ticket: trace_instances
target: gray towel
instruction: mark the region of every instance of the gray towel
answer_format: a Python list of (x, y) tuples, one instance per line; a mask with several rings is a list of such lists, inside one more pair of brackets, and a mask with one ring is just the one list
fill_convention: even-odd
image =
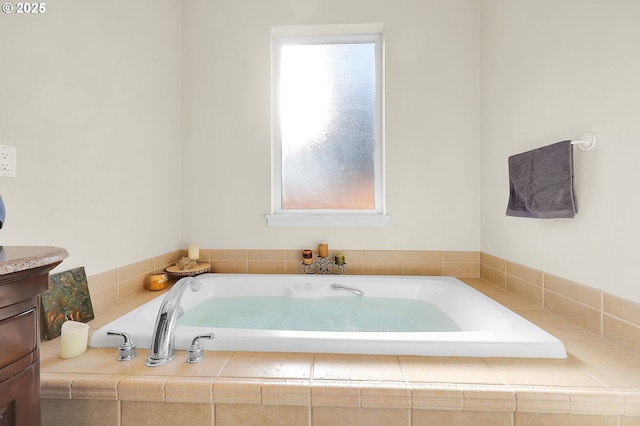
[(510, 194), (506, 214), (510, 216), (537, 218), (574, 218), (577, 212), (577, 207), (574, 188), (573, 155), (573, 148), (570, 141), (564, 141), (508, 157), (509, 172)]

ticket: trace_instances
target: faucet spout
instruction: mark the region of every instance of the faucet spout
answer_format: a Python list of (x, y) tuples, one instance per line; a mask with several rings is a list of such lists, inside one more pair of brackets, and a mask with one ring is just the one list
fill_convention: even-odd
[(176, 282), (173, 287), (165, 296), (158, 312), (152, 338), (150, 354), (145, 363), (146, 366), (152, 367), (164, 365), (169, 362), (174, 358), (175, 328), (180, 309), (180, 303), (183, 293), (188, 287), (193, 291), (199, 291), (202, 287), (200, 281), (194, 277), (185, 277)]
[(355, 288), (343, 286), (336, 284), (331, 284), (330, 288), (334, 290), (343, 290), (348, 291), (354, 294), (359, 297), (365, 296), (364, 295), (363, 291), (360, 290)]

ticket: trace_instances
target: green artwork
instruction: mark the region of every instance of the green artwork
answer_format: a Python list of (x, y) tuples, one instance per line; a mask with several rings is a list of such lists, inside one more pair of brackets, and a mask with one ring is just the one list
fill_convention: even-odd
[(87, 322), (94, 319), (94, 315), (84, 267), (80, 267), (72, 270), (49, 275), (49, 288), (41, 295), (44, 329), (44, 337), (49, 340), (59, 336), (62, 325), (65, 321), (70, 320), (81, 322)]

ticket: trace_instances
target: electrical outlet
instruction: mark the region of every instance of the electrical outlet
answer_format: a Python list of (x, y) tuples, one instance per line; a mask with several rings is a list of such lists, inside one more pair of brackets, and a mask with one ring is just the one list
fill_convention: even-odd
[(0, 177), (16, 177), (16, 147), (10, 146), (0, 145)]

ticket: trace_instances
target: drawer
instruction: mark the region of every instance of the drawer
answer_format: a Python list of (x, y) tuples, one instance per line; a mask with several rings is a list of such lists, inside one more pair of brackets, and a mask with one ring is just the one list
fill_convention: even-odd
[(37, 348), (37, 338), (36, 334), (37, 326), (37, 310), (33, 308), (25, 312), (7, 318), (0, 321), (0, 345), (2, 349), (0, 352), (0, 368), (1, 368), (26, 355), (33, 351)]

